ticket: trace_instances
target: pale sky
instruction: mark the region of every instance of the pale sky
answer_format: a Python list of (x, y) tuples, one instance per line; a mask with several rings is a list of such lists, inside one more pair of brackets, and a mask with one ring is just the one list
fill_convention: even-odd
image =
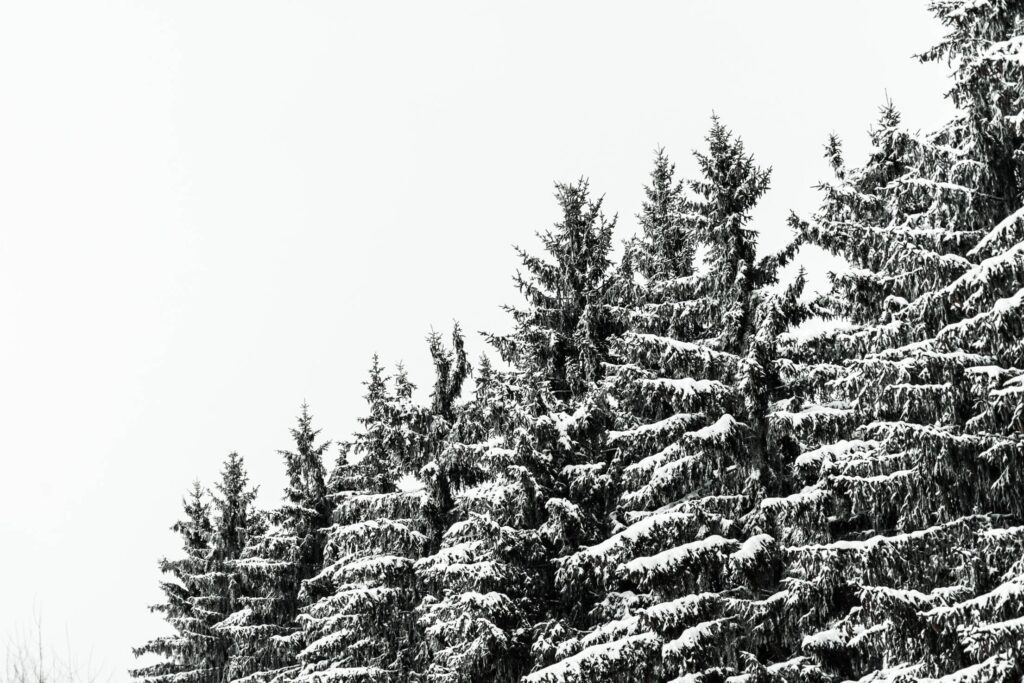
[[(361, 384), (374, 351), (388, 364), (404, 359), (415, 382), (427, 387), (431, 374), (424, 338), (432, 326), (446, 332), (455, 317), (470, 331), (506, 328), (499, 304), (515, 302), (513, 242), (534, 248), (533, 233), (556, 219), (552, 182), (585, 176), (620, 220), (620, 237), (633, 230), (654, 148), (663, 144), (685, 175), (715, 110), (764, 165), (774, 166), (773, 189), (756, 216), (767, 247), (782, 245), (789, 208), (808, 215), (818, 201), (812, 186), (827, 175), (821, 148), (831, 130), (844, 137), (851, 161), (864, 156), (867, 130), (888, 92), (913, 128), (932, 129), (948, 117), (945, 70), (911, 59), (942, 33), (919, 0), (572, 3), (276, 2), (97, 2), (0, 2), (0, 588), (0, 638), (41, 612), (49, 637), (122, 681), (132, 661), (129, 648), (164, 630), (145, 606), (159, 599), (157, 558), (179, 548), (169, 527), (180, 515), (180, 498), (195, 476), (210, 483), (230, 450), (242, 453), (265, 506), (279, 501), (283, 472), (279, 456), (300, 403), (306, 398), (327, 438), (346, 438), (363, 409)], [(812, 254), (804, 259), (819, 279), (826, 262)], [(472, 356), (485, 349), (474, 335)]]

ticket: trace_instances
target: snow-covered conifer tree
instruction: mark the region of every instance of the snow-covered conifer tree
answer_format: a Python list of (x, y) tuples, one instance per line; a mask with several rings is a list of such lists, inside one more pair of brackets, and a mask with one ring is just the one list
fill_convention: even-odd
[(466, 464), (462, 459), (463, 452), (458, 445), (471, 434), (467, 434), (469, 415), (457, 403), (462, 394), (463, 386), (472, 370), (465, 348), (465, 342), (460, 326), (455, 322), (452, 333), (450, 348), (445, 346), (440, 334), (433, 332), (427, 338), (435, 373), (429, 407), (419, 415), (423, 431), (420, 476), (426, 485), (428, 498), (425, 511), (430, 523), (433, 549), (439, 545), (441, 536), (449, 526), (454, 505), (453, 491), (465, 485)]
[(151, 653), (163, 656), (162, 662), (132, 670), (132, 677), (150, 683), (169, 683), (173, 681), (185, 683), (210, 683), (221, 680), (219, 670), (223, 663), (220, 659), (219, 637), (211, 628), (219, 619), (219, 614), (204, 607), (204, 599), (210, 595), (209, 584), (203, 579), (210, 571), (212, 562), (211, 537), (213, 532), (208, 506), (201, 484), (196, 480), (187, 498), (183, 501), (185, 517), (171, 528), (182, 537), (184, 557), (172, 560), (164, 559), (160, 561), (160, 571), (171, 578), (160, 585), (166, 601), (152, 607), (153, 611), (161, 613), (174, 630), (172, 635), (155, 638), (134, 650), (136, 656)]
[[(658, 153), (640, 220), (643, 233), (627, 252), (638, 276), (628, 298), (615, 311), (628, 329), (613, 339), (608, 383), (616, 408), (617, 429), (608, 437), (615, 454), (608, 470), (617, 495), (609, 536), (560, 560), (556, 582), (580, 612), (574, 629), (555, 645), (554, 662), (528, 676), (528, 681), (666, 681), (684, 673), (722, 675), (741, 670), (760, 645), (761, 635), (744, 631), (742, 615), (751, 612), (779, 579), (779, 547), (769, 535), (749, 532), (742, 518), (777, 476), (765, 453), (763, 414), (778, 389), (773, 379), (775, 337), (798, 315), (800, 282), (776, 295), (763, 290), (794, 249), (758, 261), (749, 214), (768, 185), (768, 172), (759, 169), (738, 140), (715, 118), (708, 139), (708, 152), (696, 155), (702, 177), (688, 184), (693, 196), (686, 197), (663, 153)], [(693, 260), (699, 246), (706, 253), (704, 267), (695, 273)]]
[(230, 637), (216, 626), (238, 608), (245, 589), (242, 579), (233, 563), (238, 559), (248, 539), (262, 532), (262, 519), (253, 508), (255, 490), (250, 488), (241, 456), (232, 451), (227, 457), (211, 504), (203, 501), (203, 492), (197, 481), (185, 505), (187, 519), (175, 525), (174, 529), (184, 537), (186, 558), (161, 562), (162, 571), (173, 574), (178, 583), (166, 582), (162, 587), (169, 600), (155, 609), (163, 612), (178, 632), (178, 636), (156, 639), (136, 650), (136, 654), (155, 652), (166, 655), (168, 662), (136, 670), (132, 675), (150, 681), (197, 681), (201, 683), (221, 683), (229, 680), (228, 664), (232, 645)]
[(491, 338), (505, 358), (560, 400), (581, 396), (588, 390), (588, 383), (597, 380), (602, 374), (601, 364), (605, 357), (610, 324), (605, 309), (606, 293), (612, 281), (609, 276), (611, 241), (616, 219), (607, 220), (602, 213), (602, 198), (590, 200), (588, 181), (581, 180), (573, 184), (556, 184), (556, 198), (563, 213), (555, 228), (538, 234), (550, 261), (517, 248), (525, 273), (516, 274), (515, 282), (529, 305), (523, 308), (508, 307), (516, 323), (516, 331), (513, 335)]
[(342, 452), (352, 456), (352, 462), (340, 461), (331, 479), (342, 487), (332, 493), (334, 523), (327, 531), (323, 570), (303, 584), (302, 593), (309, 603), (300, 614), (305, 646), (298, 658), (303, 668), (294, 680), (315, 683), (339, 681), (408, 681), (417, 650), (414, 609), (417, 601), (414, 561), (426, 550), (425, 520), (422, 513), (423, 491), (398, 491), (397, 483), (408, 467), (408, 454), (417, 447), (405, 404), (413, 388), (403, 370), (398, 373), (393, 392), (375, 355), (366, 385), (367, 415), (360, 419), (363, 429)]
[(469, 368), (460, 331), (455, 328), (451, 348), (446, 348), (435, 334), (429, 339), (435, 366), (435, 383), (427, 416), (426, 464), (419, 474), (427, 485), (431, 526), (434, 531), (435, 552), (417, 563), (417, 574), (425, 594), (418, 611), (423, 641), (421, 667), (428, 681), (472, 681), (488, 676), (512, 682), (522, 668), (525, 618), (510, 595), (521, 596), (523, 574), (501, 548), (501, 531), (495, 519), (504, 520), (511, 510), (494, 507), (502, 504), (501, 491), (514, 492), (502, 479), (505, 454), (503, 432), (508, 425), (508, 388), (502, 375), (495, 372), (486, 356), (480, 360), (473, 397), (468, 402), (456, 403)]
[(873, 132), (874, 150), (862, 169), (847, 169), (837, 161), (837, 182), (826, 186), (824, 210), (803, 229), (805, 239), (847, 258), (853, 270), (836, 276), (828, 307), (847, 324), (814, 336), (794, 336), (787, 345), (794, 380), (803, 384), (804, 407), (798, 412), (776, 416), (793, 423), (804, 445), (795, 467), (808, 485), (799, 500), (774, 503), (775, 514), (788, 518), (794, 543), (788, 549), (787, 622), (801, 625), (803, 655), (827, 675), (868, 680), (917, 680), (945, 676), (951, 681), (1017, 680), (1023, 669), (1018, 647), (1024, 615), (1018, 594), (1022, 511), (1015, 485), (1021, 454), (1019, 430), (1013, 423), (1024, 275), (1018, 251), (1022, 237), (1020, 161), (1024, 142), (1020, 123), (1021, 57), (1024, 10), (1017, 2), (932, 2), (932, 7), (951, 33), (926, 59), (949, 58), (954, 67), (952, 98), (959, 110), (955, 120), (935, 133), (921, 136), (903, 130), (890, 106)]
[(286, 467), (285, 503), (270, 514), (270, 526), (264, 533), (249, 539), (240, 559), (233, 563), (240, 573), (247, 588), (245, 596), (239, 599), (242, 606), (217, 626), (233, 640), (229, 679), (255, 683), (277, 679), (286, 680), (298, 671), (297, 656), (303, 645), (303, 633), (296, 621), (300, 608), (304, 606), (304, 597), (299, 594), (304, 580), (314, 577), (323, 567), (324, 528), (329, 527), (332, 504), (328, 495), (323, 458), (329, 442), (317, 443), (319, 430), (313, 428), (308, 406), (303, 403), (297, 426), (291, 430), (295, 451), (281, 451)]
[(424, 466), (426, 480), (435, 478), (434, 468), (444, 471), (453, 497), (452, 522), (440, 537), (440, 548), (417, 562), (416, 572), (425, 595), (418, 609), (423, 645), (420, 668), (428, 681), (439, 683), (465, 683), (490, 678), (500, 681), (517, 681), (527, 658), (527, 616), (519, 601), (528, 600), (535, 585), (531, 572), (522, 566), (531, 556), (522, 554), (534, 537), (519, 529), (533, 502), (528, 488), (523, 487), (524, 470), (512, 470), (516, 454), (506, 447), (505, 431), (512, 400), (506, 379), (483, 360), (477, 375), (473, 400), (461, 406), (454, 426), (437, 460)]
[[(331, 476), (332, 485), (344, 490), (369, 488), (382, 493), (395, 491), (396, 475), (406, 465), (403, 461), (411, 447), (410, 436), (397, 410), (396, 401), (399, 397), (387, 387), (388, 379), (377, 355), (373, 355), (369, 378), (364, 384), (367, 392), (364, 397), (368, 407), (367, 415), (358, 419), (363, 428), (351, 442), (342, 444), (339, 461)], [(405, 373), (400, 371), (400, 389), (412, 390)], [(343, 476), (353, 474), (358, 478), (354, 485), (346, 485), (342, 480)]]
[[(588, 476), (571, 468), (589, 462), (595, 451), (596, 403), (587, 397), (595, 380), (601, 376), (611, 322), (605, 307), (611, 283), (609, 252), (614, 221), (604, 219), (600, 201), (591, 201), (586, 181), (555, 187), (562, 215), (555, 228), (540, 235), (548, 260), (519, 251), (526, 272), (515, 279), (528, 304), (511, 310), (516, 325), (512, 335), (490, 338), (513, 368), (509, 373), (481, 371), (473, 401), (462, 407), (441, 457), (448, 471), (459, 473), (453, 496), (452, 523), (442, 536), (440, 550), (417, 565), (428, 594), (420, 609), (426, 644), (427, 677), (434, 681), (516, 680), (530, 668), (530, 648), (545, 641), (564, 609), (553, 592), (551, 558), (579, 541), (586, 525), (580, 510), (570, 498), (585, 488), (572, 489), (571, 481)], [(543, 657), (543, 649), (532, 656)]]
[(249, 481), (243, 458), (236, 452), (231, 452), (225, 461), (221, 473), (221, 480), (215, 484), (216, 492), (212, 496), (213, 518), (213, 543), (215, 554), (220, 560), (227, 562), (238, 558), (251, 537), (261, 532), (262, 517), (256, 513), (254, 506), (258, 489), (249, 486)]
[[(519, 251), (523, 269), (515, 278), (526, 305), (511, 309), (513, 332), (490, 340), (510, 367), (499, 371), (481, 359), (472, 397), (461, 398), (470, 367), (458, 325), (448, 347), (436, 333), (428, 338), (436, 375), (429, 406), (416, 406), (404, 370), (389, 381), (375, 357), (367, 384), (367, 413), (328, 481), (306, 407), (287, 453), (287, 504), (265, 517), (255, 514), (240, 459), (230, 456), (212, 517), (197, 485), (179, 525), (186, 557), (164, 563), (164, 614), (176, 633), (138, 648), (166, 659), (133, 675), (154, 682), (427, 681), (431, 683), (603, 681), (672, 681), (679, 683), (1018, 681), (1024, 674), (1024, 234), (1024, 11), (1019, 0), (932, 0), (931, 8), (948, 33), (923, 59), (951, 64), (954, 119), (932, 134), (909, 132), (891, 102), (881, 109), (866, 160), (849, 166), (835, 136), (825, 148), (836, 178), (821, 185), (822, 206), (808, 221), (790, 218), (797, 239), (779, 253), (759, 258), (752, 216), (770, 178), (716, 117), (697, 160), (698, 179), (681, 183), (664, 151), (657, 152), (639, 219), (640, 230), (615, 268), (610, 257), (613, 226), (585, 182), (555, 186), (561, 219), (540, 237), (543, 255)], [(783, 283), (778, 273), (803, 244), (844, 258), (849, 267), (831, 275), (827, 291), (807, 301), (804, 272)], [(405, 474), (419, 478), (423, 489), (405, 493), (397, 483)]]

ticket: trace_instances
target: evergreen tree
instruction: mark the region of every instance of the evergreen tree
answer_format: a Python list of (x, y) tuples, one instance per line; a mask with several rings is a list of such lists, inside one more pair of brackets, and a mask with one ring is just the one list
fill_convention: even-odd
[(380, 493), (389, 493), (395, 490), (396, 475), (402, 465), (399, 459), (406, 450), (406, 436), (396, 422), (394, 398), (388, 391), (386, 377), (377, 355), (373, 355), (369, 380), (365, 384), (367, 392), (364, 397), (369, 407), (367, 416), (358, 419), (364, 430), (344, 451), (346, 455), (349, 450), (357, 459), (357, 467), (361, 472), (361, 488), (370, 488)]
[(1019, 124), (1021, 7), (1014, 3), (936, 2), (932, 8), (953, 31), (927, 58), (949, 57), (956, 68), (951, 96), (960, 109), (957, 118), (938, 132), (924, 137), (903, 131), (891, 106), (873, 133), (876, 148), (863, 169), (843, 169), (833, 142), (829, 154), (837, 159), (837, 184), (827, 186), (824, 210), (804, 231), (805, 238), (849, 259), (855, 270), (836, 277), (828, 308), (849, 322), (819, 335), (792, 337), (787, 354), (805, 405), (799, 412), (776, 416), (794, 424), (804, 450), (794, 464), (808, 487), (774, 506), (773, 515), (788, 521), (790, 539), (785, 619), (803, 632), (801, 651), (823, 674), (868, 680), (912, 680), (944, 676), (963, 681), (1018, 680), (1023, 668), (1018, 649), (1022, 603), (1018, 598), (1021, 507), (1013, 486), (1021, 453), (1019, 430), (1006, 422), (1019, 360), (1019, 303), (1024, 281), (1017, 251), (1021, 233), (1019, 164), (1022, 146)]
[[(934, 0), (930, 6), (949, 33), (921, 59), (951, 64), (955, 118), (932, 134), (909, 132), (892, 102), (883, 107), (864, 163), (848, 167), (837, 137), (825, 146), (835, 178), (821, 185), (822, 206), (808, 221), (789, 219), (797, 238), (779, 253), (759, 258), (752, 214), (771, 177), (716, 117), (697, 160), (698, 179), (681, 183), (663, 150), (657, 151), (639, 218), (640, 231), (615, 267), (610, 260), (612, 229), (585, 181), (555, 185), (561, 218), (541, 239), (544, 256), (519, 251), (523, 269), (515, 278), (526, 305), (512, 309), (513, 331), (490, 339), (509, 367), (503, 372), (480, 360), (472, 397), (461, 397), (471, 370), (458, 324), (448, 345), (434, 332), (428, 339), (436, 376), (428, 405), (417, 406), (404, 369), (389, 379), (375, 356), (366, 385), (367, 412), (328, 480), (306, 405), (284, 457), (288, 479), (284, 505), (266, 516), (256, 513), (241, 458), (229, 455), (211, 509), (197, 483), (178, 525), (185, 557), (161, 561), (164, 615), (175, 632), (136, 649), (165, 659), (132, 675), (152, 683), (234, 681), (428, 681), (432, 683), (593, 681), (762, 682), (771, 681), (1017, 681), (1024, 673), (1024, 298), (1024, 6), (1016, 0)], [(804, 243), (844, 258), (850, 268), (831, 275), (827, 292), (807, 301), (804, 273), (783, 284), (778, 273)], [(400, 491), (405, 475), (419, 476), (422, 490)]]
[(427, 647), (427, 679), (438, 681), (515, 680), (530, 667), (530, 658), (542, 657), (549, 632), (557, 631), (564, 607), (554, 593), (552, 558), (583, 538), (584, 515), (572, 499), (574, 479), (588, 476), (577, 467), (594, 457), (598, 419), (595, 404), (587, 395), (594, 381), (601, 376), (611, 325), (606, 303), (612, 283), (609, 254), (613, 224), (601, 214), (601, 201), (591, 201), (586, 181), (571, 185), (555, 185), (562, 216), (553, 230), (540, 234), (549, 261), (518, 250), (527, 275), (516, 275), (516, 283), (528, 302), (525, 308), (511, 310), (516, 328), (509, 336), (489, 338), (514, 368), (509, 376), (493, 375), (478, 381), (474, 405), (465, 415), (500, 416), (496, 423), (462, 424), (450, 441), (443, 461), (448, 472), (458, 471), (460, 489), (453, 498), (453, 522), (442, 535), (440, 551), (417, 566), (429, 595), (420, 609)]
[[(774, 371), (776, 336), (802, 313), (797, 299), (802, 281), (775, 295), (764, 290), (794, 249), (758, 261), (755, 232), (748, 226), (751, 211), (768, 186), (768, 172), (759, 169), (737, 140), (714, 118), (706, 153), (696, 155), (702, 178), (690, 183), (692, 199), (672, 182), (671, 166), (659, 152), (640, 221), (644, 232), (628, 253), (636, 264), (636, 281), (618, 312), (628, 330), (612, 340), (608, 384), (616, 409), (617, 428), (608, 436), (614, 455), (607, 468), (618, 500), (611, 512), (610, 534), (599, 543), (578, 550), (559, 563), (557, 584), (575, 606), (577, 619), (554, 646), (553, 663), (529, 675), (528, 681), (666, 681), (687, 672), (726, 676), (739, 670), (746, 655), (764, 647), (761, 634), (744, 632), (741, 621), (778, 582), (780, 558), (774, 539), (745, 527), (744, 516), (777, 478), (777, 466), (765, 454), (777, 447), (763, 424), (767, 408), (782, 390)], [(674, 207), (654, 211), (652, 197), (665, 196), (667, 187)], [(704, 267), (695, 274), (692, 259), (699, 246), (706, 253)]]
[(161, 589), (165, 597), (164, 603), (151, 607), (152, 611), (161, 613), (176, 632), (172, 635), (153, 639), (133, 651), (136, 656), (151, 653), (162, 656), (163, 662), (135, 669), (131, 673), (132, 677), (150, 683), (190, 682), (205, 683), (219, 680), (218, 667), (222, 665), (217, 647), (218, 639), (212, 628), (218, 619), (216, 613), (206, 609), (204, 604), (209, 595), (209, 586), (204, 580), (211, 567), (211, 537), (213, 533), (209, 512), (209, 504), (205, 501), (201, 484), (196, 480), (188, 496), (183, 502), (185, 517), (171, 528), (181, 536), (185, 556), (175, 560), (163, 559), (159, 562), (161, 572), (170, 576), (172, 580), (161, 582)]
[(329, 525), (332, 506), (327, 490), (323, 456), (330, 442), (316, 443), (320, 431), (313, 428), (308, 406), (303, 404), (296, 428), (291, 430), (295, 451), (279, 451), (285, 461), (287, 478), (284, 505), (270, 513), (269, 526), (265, 532), (248, 540), (241, 558), (232, 564), (241, 574), (247, 590), (240, 600), (241, 607), (220, 623), (219, 628), (232, 637), (232, 656), (229, 666), (229, 680), (255, 683), (289, 677), (298, 672), (297, 654), (303, 648), (303, 634), (296, 619), (307, 598), (299, 593), (303, 582), (320, 572), (323, 564), (324, 530)]
[(953, 86), (948, 95), (961, 113), (951, 126), (961, 129), (959, 134), (971, 141), (971, 154), (980, 173), (977, 190), (985, 196), (989, 219), (999, 220), (1014, 213), (1024, 202), (1021, 190), (1024, 185), (1024, 158), (1021, 153), (1024, 130), (1020, 111), (1024, 110), (1024, 70), (1021, 63), (1021, 8), (1017, 0), (994, 0), (982, 3), (963, 0), (932, 0), (930, 9), (949, 31), (939, 44), (922, 55), (922, 61), (945, 61), (954, 66)]
[(603, 199), (590, 200), (588, 181), (581, 180), (574, 184), (556, 184), (556, 198), (562, 212), (562, 219), (551, 229), (538, 235), (551, 262), (516, 248), (527, 275), (517, 274), (514, 280), (529, 305), (525, 308), (508, 308), (516, 323), (516, 332), (511, 336), (489, 338), (501, 352), (504, 358), (558, 400), (574, 399), (587, 391), (587, 383), (600, 378), (611, 325), (605, 310), (607, 291), (611, 285), (609, 256), (615, 219), (607, 220), (601, 210)]
[(432, 332), (427, 339), (435, 372), (430, 407), (420, 415), (423, 426), (422, 458), (425, 465), (419, 472), (428, 489), (426, 513), (432, 530), (432, 547), (437, 548), (441, 536), (451, 522), (452, 511), (454, 506), (453, 491), (465, 485), (475, 477), (463, 461), (464, 451), (459, 446), (467, 436), (469, 413), (458, 405), (465, 381), (472, 371), (465, 348), (465, 341), (459, 326), (456, 322), (453, 328), (450, 348), (446, 348), (439, 333)]
[(186, 520), (177, 523), (173, 529), (183, 536), (186, 557), (179, 560), (161, 560), (161, 570), (175, 577), (176, 581), (161, 584), (168, 601), (154, 609), (163, 613), (179, 633), (173, 637), (156, 639), (135, 650), (136, 655), (152, 652), (164, 655), (167, 662), (135, 670), (132, 675), (156, 683), (162, 681), (198, 681), (202, 683), (218, 683), (228, 680), (228, 664), (231, 652), (231, 640), (218, 628), (218, 624), (238, 608), (243, 589), (240, 577), (232, 564), (238, 559), (247, 539), (261, 531), (260, 519), (253, 509), (255, 490), (249, 488), (243, 461), (237, 453), (231, 452), (225, 462), (220, 482), (215, 485), (220, 495), (212, 495), (212, 504), (205, 502), (201, 486), (197, 481), (185, 503)]
[(413, 563), (426, 549), (427, 539), (422, 511), (423, 491), (401, 492), (396, 486), (408, 463), (406, 456), (413, 447), (411, 426), (402, 422), (410, 417), (403, 407), (413, 388), (401, 369), (394, 382), (394, 392), (390, 391), (379, 360), (375, 355), (366, 385), (367, 416), (360, 419), (363, 430), (343, 453), (352, 452), (355, 462), (340, 462), (331, 480), (345, 483), (331, 495), (334, 505), (333, 524), (327, 531), (323, 571), (305, 582), (302, 592), (309, 603), (300, 616), (306, 647), (297, 657), (302, 665), (301, 674), (294, 680), (321, 683), (332, 681), (409, 681), (416, 648), (414, 609), (418, 600)]
[(684, 210), (684, 183), (675, 181), (675, 165), (671, 163), (663, 148), (659, 148), (656, 153), (654, 167), (650, 175), (650, 184), (644, 187), (645, 195), (641, 213), (637, 217), (643, 237), (633, 245), (639, 271), (647, 280), (660, 279), (683, 278), (693, 274), (695, 251), (695, 243)]
[[(435, 368), (435, 382), (427, 418), (426, 454), (430, 457), (420, 474), (426, 485), (435, 553), (417, 562), (417, 574), (425, 594), (418, 611), (423, 642), (421, 667), (429, 681), (474, 681), (491, 675), (503, 680), (514, 680), (523, 655), (525, 618), (506, 592), (516, 595), (522, 575), (505, 555), (494, 517), (492, 493), (503, 488), (513, 490), (501, 482), (502, 430), (506, 425), (507, 396), (503, 378), (494, 372), (487, 357), (481, 359), (471, 400), (457, 403), (470, 368), (459, 326), (454, 327), (451, 348), (446, 348), (435, 333), (428, 339)], [(500, 519), (510, 512), (502, 509)]]
[(212, 495), (213, 517), (213, 543), (215, 554), (220, 561), (228, 562), (239, 557), (250, 538), (261, 532), (261, 520), (254, 507), (257, 492), (257, 488), (249, 486), (249, 481), (242, 457), (236, 452), (231, 452), (225, 461), (221, 473), (221, 480), (215, 486), (218, 492)]
[(745, 152), (742, 142), (734, 138), (716, 117), (707, 138), (708, 152), (695, 154), (702, 176), (689, 184), (697, 198), (690, 207), (693, 229), (700, 233), (707, 248), (708, 276), (702, 279), (702, 288), (717, 304), (729, 306), (723, 314), (718, 314), (721, 331), (714, 345), (723, 351), (734, 352), (745, 347), (753, 300), (753, 292), (765, 279), (756, 267), (756, 233), (749, 225), (751, 211), (769, 187), (770, 170), (760, 169)]
[[(249, 486), (243, 459), (237, 452), (231, 452), (225, 461), (221, 473), (221, 480), (214, 485), (218, 493), (212, 494), (212, 514), (211, 568), (203, 578), (208, 594), (202, 601), (202, 606), (218, 624), (242, 607), (241, 599), (246, 595), (245, 581), (235, 564), (248, 542), (266, 531), (264, 520), (253, 507), (258, 490)], [(233, 639), (216, 625), (213, 633), (216, 639), (211, 645), (216, 652), (211, 658), (216, 664), (217, 677), (209, 677), (209, 682), (228, 681)]]
[(532, 535), (522, 531), (533, 502), (526, 472), (516, 465), (516, 453), (507, 447), (506, 429), (511, 425), (509, 412), (515, 403), (508, 381), (484, 359), (480, 363), (473, 399), (459, 409), (457, 420), (438, 458), (424, 467), (423, 478), (429, 482), (444, 477), (454, 497), (449, 516), (455, 520), (442, 533), (437, 550), (416, 563), (416, 573), (425, 595), (418, 609), (418, 623), (424, 638), (419, 669), (431, 683), (467, 683), (479, 680), (518, 681), (528, 654), (528, 619), (521, 602), (531, 599), (537, 585), (527, 565), (536, 553)]

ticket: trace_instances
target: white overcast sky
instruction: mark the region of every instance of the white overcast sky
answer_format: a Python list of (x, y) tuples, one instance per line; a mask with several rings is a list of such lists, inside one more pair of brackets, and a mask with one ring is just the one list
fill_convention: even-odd
[[(633, 229), (654, 147), (664, 145), (686, 174), (714, 110), (774, 172), (773, 190), (756, 217), (767, 247), (782, 245), (789, 208), (807, 215), (817, 204), (813, 184), (826, 176), (821, 147), (831, 130), (841, 134), (854, 161), (868, 148), (865, 133), (888, 93), (913, 128), (932, 129), (948, 116), (945, 70), (911, 59), (942, 33), (919, 0), (572, 3), (276, 2), (104, 2), (0, 2), (0, 638), (41, 612), (50, 637), (106, 668), (118, 682), (131, 661), (128, 648), (163, 630), (145, 606), (158, 599), (156, 559), (178, 549), (169, 527), (180, 514), (180, 497), (195, 476), (210, 482), (229, 450), (242, 452), (267, 506), (278, 501), (283, 471), (276, 449), (286, 448), (297, 407), (306, 398), (329, 439), (345, 438), (362, 410), (360, 383), (375, 350), (388, 363), (404, 359), (418, 384), (430, 383), (424, 335), (459, 319), (468, 330), (505, 328), (501, 304), (515, 301), (513, 243), (534, 247), (533, 233), (556, 218), (551, 183), (587, 175), (625, 234)], [(821, 275), (823, 260), (809, 254), (809, 266)]]

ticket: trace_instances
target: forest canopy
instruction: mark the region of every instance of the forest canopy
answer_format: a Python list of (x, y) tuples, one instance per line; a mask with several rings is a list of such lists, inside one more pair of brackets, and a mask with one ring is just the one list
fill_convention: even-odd
[[(771, 185), (771, 170), (722, 119), (712, 118), (694, 156), (697, 173), (682, 179), (663, 150), (655, 154), (637, 219), (641, 230), (616, 250), (616, 222), (586, 178), (554, 185), (558, 222), (539, 233), (541, 253), (520, 250), (510, 333), (488, 336), (489, 354), (471, 358), (461, 326), (426, 339), (434, 368), (427, 401), (414, 400), (414, 377), (373, 357), (365, 382), (359, 432), (336, 444), (319, 433), (311, 407), (302, 405), (281, 458), (287, 481), (279, 507), (258, 510), (242, 456), (228, 454), (217, 482), (188, 490), (176, 531), (182, 548), (161, 562), (163, 602), (152, 607), (168, 621), (169, 632), (134, 649), (151, 660), (131, 673), (146, 683), (527, 682), (670, 681), (693, 683), (796, 681), (1018, 681), (1024, 674), (1024, 90), (1024, 5), (1017, 0), (934, 0), (930, 6), (946, 37), (918, 58), (949, 66), (954, 118), (927, 134), (907, 129), (895, 104), (882, 103), (863, 159), (847, 159), (837, 137), (822, 142), (832, 175), (819, 183), (820, 206), (812, 215), (789, 217), (790, 240), (776, 253), (761, 254), (754, 210)], [(808, 291), (798, 252), (810, 244), (849, 264), (831, 275), (823, 292)]]

